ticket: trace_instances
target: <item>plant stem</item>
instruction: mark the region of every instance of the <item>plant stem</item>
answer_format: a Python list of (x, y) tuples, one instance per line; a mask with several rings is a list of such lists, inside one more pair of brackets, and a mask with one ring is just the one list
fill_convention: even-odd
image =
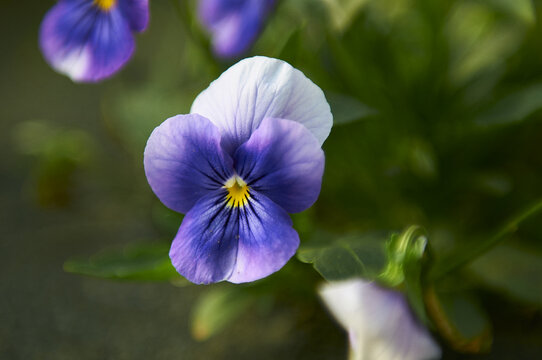
[(435, 267), (435, 269), (430, 275), (430, 280), (436, 281), (444, 277), (450, 273), (468, 264), (482, 255), (512, 234), (517, 231), (520, 224), (526, 220), (542, 211), (542, 199), (541, 198), (526, 210), (515, 216), (509, 221), (491, 237), (484, 241), (479, 242), (478, 245), (465, 252), (459, 252), (459, 254), (466, 254), (464, 255), (457, 255), (457, 252), (440, 260), (440, 266)]

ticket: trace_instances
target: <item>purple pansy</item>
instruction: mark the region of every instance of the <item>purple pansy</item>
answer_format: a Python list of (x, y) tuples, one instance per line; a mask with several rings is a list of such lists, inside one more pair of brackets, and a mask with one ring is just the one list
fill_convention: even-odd
[(417, 322), (410, 310), (407, 302), (402, 293), (380, 287), (376, 284), (359, 279), (353, 279), (347, 281), (324, 284), (319, 292), (325, 303), (337, 320), (349, 332), (351, 351), (350, 360), (424, 360), (439, 359), (442, 351), (425, 328)]
[(148, 0), (59, 0), (57, 4), (47, 13), (41, 25), (39, 39), (42, 52), (48, 63), (57, 71), (68, 76), (73, 80), (79, 82), (96, 82), (113, 75), (130, 59), (134, 50), (134, 42), (133, 33), (143, 31), (147, 26), (149, 17)]
[(281, 60), (262, 57), (255, 57), (240, 61), (225, 72), (197, 97), (192, 106), (191, 114), (169, 118), (154, 130), (147, 143), (144, 156), (145, 173), (152, 190), (167, 207), (186, 215), (174, 240), (170, 252), (172, 262), (178, 272), (192, 282), (205, 284), (226, 280), (234, 283), (249, 282), (265, 277), (278, 270), (293, 256), (299, 244), (299, 239), (288, 213), (303, 211), (312, 205), (319, 195), (324, 167), (324, 156), (321, 146), (329, 134), (332, 123), (330, 108), (322, 91), (299, 71)]
[(213, 50), (217, 55), (226, 58), (236, 57), (246, 51), (255, 40), (262, 28), (267, 15), (274, 5), (275, 0), (200, 0), (198, 9), (200, 20), (208, 29), (212, 34), (212, 38)]

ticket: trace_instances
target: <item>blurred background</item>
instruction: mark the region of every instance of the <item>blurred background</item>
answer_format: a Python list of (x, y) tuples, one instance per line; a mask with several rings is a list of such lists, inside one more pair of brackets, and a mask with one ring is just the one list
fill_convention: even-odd
[[(303, 242), (298, 256), (279, 272), (254, 284), (194, 286), (177, 276), (167, 260), (168, 247), (183, 217), (161, 206), (146, 183), (142, 162), (144, 145), (152, 129), (168, 117), (188, 112), (195, 96), (236, 60), (218, 60), (211, 53), (207, 34), (196, 18), (196, 1), (152, 0), (150, 29), (136, 37), (136, 55), (117, 76), (98, 84), (77, 84), (53, 71), (44, 61), (37, 44), (39, 24), (54, 1), (3, 1), (0, 5), (1, 54), (0, 61), (0, 225), (0, 359), (346, 359), (346, 333), (332, 320), (316, 296), (315, 288), (323, 281), (358, 274), (347, 267), (333, 268), (355, 253), (370, 266), (380, 267), (378, 255), (367, 257), (366, 234), (399, 232), (413, 223), (425, 228), (431, 251), (426, 283), (439, 292), (442, 301), (461, 298), (447, 315), (454, 334), (445, 334), (434, 319), (429, 321), (446, 359), (536, 359), (542, 357), (542, 215), (540, 211), (542, 199), (542, 2), (526, 0), (443, 1), (423, 0), (281, 0), (270, 14), (265, 28), (247, 56), (258, 54), (281, 58), (301, 70), (325, 91), (334, 115), (334, 129), (325, 144), (326, 168), (321, 196), (313, 208), (292, 217)], [(346, 256), (336, 249), (349, 247), (355, 251)]]

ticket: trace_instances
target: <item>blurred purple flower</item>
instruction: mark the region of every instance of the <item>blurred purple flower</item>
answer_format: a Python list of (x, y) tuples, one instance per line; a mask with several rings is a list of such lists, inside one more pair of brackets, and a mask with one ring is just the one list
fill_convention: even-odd
[(319, 291), (325, 303), (337, 320), (349, 333), (351, 349), (350, 360), (419, 360), (438, 359), (441, 355), (441, 351), (426, 329), (419, 324), (413, 316), (403, 295), (399, 292), (382, 288), (372, 283), (357, 279), (326, 284)]
[(134, 43), (133, 32), (140, 32), (146, 29), (149, 17), (148, 0), (59, 0), (57, 4), (47, 13), (41, 25), (39, 39), (42, 52), (48, 63), (57, 71), (70, 77), (74, 82), (97, 82), (114, 74), (130, 59), (134, 50)]
[(324, 167), (324, 156), (321, 146), (331, 130), (332, 120), (329, 106), (322, 91), (299, 71), (283, 61), (262, 57), (255, 57), (240, 61), (225, 72), (195, 99), (190, 114), (171, 117), (155, 129), (148, 140), (144, 155), (145, 172), (151, 188), (162, 202), (171, 209), (186, 214), (170, 250), (171, 260), (178, 272), (192, 282), (205, 284), (226, 280), (234, 283), (249, 282), (265, 277), (278, 270), (293, 256), (299, 244), (299, 238), (287, 213), (303, 211), (314, 203), (319, 195)]
[(200, 0), (198, 9), (200, 20), (208, 29), (212, 34), (212, 42), (214, 51), (219, 57), (230, 58), (240, 55), (247, 50), (256, 39), (260, 32), (267, 16), (274, 4), (276, 0)]

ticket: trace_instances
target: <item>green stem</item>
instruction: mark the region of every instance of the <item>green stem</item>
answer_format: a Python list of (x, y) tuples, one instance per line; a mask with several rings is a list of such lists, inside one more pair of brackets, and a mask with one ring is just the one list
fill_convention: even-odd
[(515, 232), (516, 232), (520, 224), (526, 220), (542, 211), (542, 199), (539, 199), (536, 203), (524, 211), (514, 217), (509, 221), (491, 237), (485, 241), (480, 242), (478, 246), (472, 248), (467, 252), (458, 252), (466, 255), (460, 256), (456, 253), (440, 261), (441, 266), (435, 267), (435, 269), (430, 276), (431, 281), (436, 281), (444, 277), (450, 273), (468, 264), (482, 255)]

